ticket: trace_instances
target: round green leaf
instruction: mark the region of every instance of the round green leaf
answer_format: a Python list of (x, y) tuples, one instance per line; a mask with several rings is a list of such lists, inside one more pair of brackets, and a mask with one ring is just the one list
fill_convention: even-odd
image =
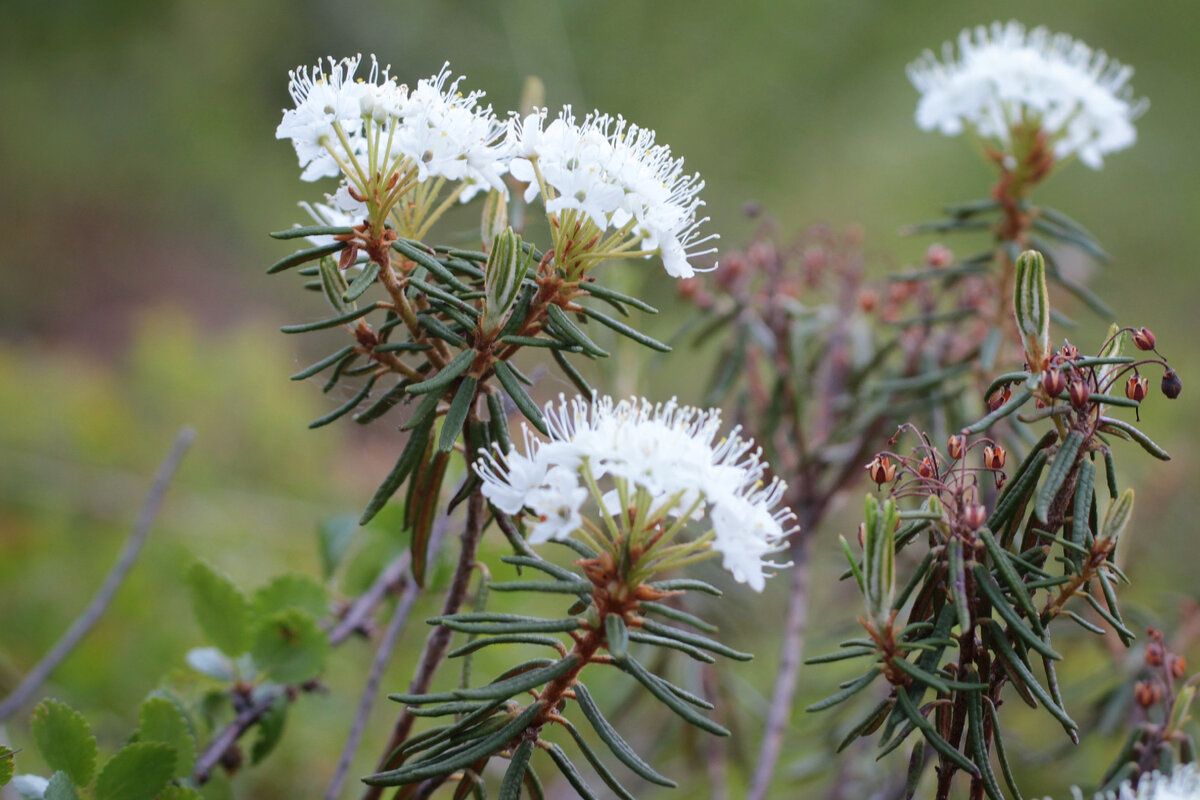
[(297, 573), (289, 573), (278, 576), (255, 592), (253, 603), (253, 611), (256, 618), (261, 619), (290, 608), (296, 608), (306, 612), (317, 619), (328, 613), (328, 598), (324, 587), (314, 579)]
[(196, 755), (196, 744), (193, 732), (187, 718), (175, 703), (164, 697), (151, 697), (144, 702), (140, 709), (140, 723), (138, 735), (139, 740), (145, 742), (160, 742), (172, 746), (176, 753), (175, 767), (172, 774), (177, 777), (190, 775)]
[(294, 608), (274, 614), (258, 623), (254, 630), (252, 654), (256, 665), (276, 682), (291, 684), (304, 682), (316, 676), (323, 668), (329, 648), (328, 639), (311, 615)]
[(85, 718), (65, 704), (54, 700), (44, 700), (34, 709), (31, 730), (38, 748), (51, 770), (65, 772), (76, 786), (87, 786), (95, 773), (97, 754), (96, 741)]
[(198, 622), (205, 635), (226, 654), (236, 657), (247, 650), (249, 642), (249, 604), (244, 594), (226, 575), (218, 572), (205, 562), (197, 561), (189, 569), (185, 577), (192, 596), (193, 608)]
[(169, 745), (158, 742), (137, 742), (121, 748), (105, 765), (96, 780), (95, 800), (153, 800), (172, 778), (176, 761), (176, 750)]
[(6, 746), (0, 746), (0, 787), (2, 787), (12, 780), (15, 768), (14, 759), (15, 751)]

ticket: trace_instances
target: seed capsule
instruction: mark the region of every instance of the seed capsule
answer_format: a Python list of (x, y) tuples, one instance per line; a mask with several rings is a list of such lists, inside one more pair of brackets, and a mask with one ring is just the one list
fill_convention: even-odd
[(987, 519), (987, 513), (984, 507), (978, 504), (973, 504), (966, 507), (963, 513), (963, 520), (973, 531), (983, 527)]
[(1133, 333), (1133, 340), (1135, 344), (1140, 350), (1147, 351), (1153, 350), (1156, 345), (1156, 338), (1153, 332), (1146, 327), (1142, 327)]
[(1149, 708), (1161, 701), (1163, 692), (1161, 686), (1158, 682), (1144, 681), (1139, 681), (1135, 687), (1135, 701), (1143, 708)]
[(1131, 375), (1126, 383), (1125, 392), (1128, 398), (1136, 402), (1140, 402), (1148, 395), (1148, 381), (1144, 376), (1136, 375)]
[(1161, 392), (1170, 399), (1174, 399), (1178, 397), (1182, 389), (1182, 383), (1176, 372), (1172, 369), (1168, 368), (1164, 373), (1161, 384)]
[(967, 443), (967, 437), (962, 434), (956, 434), (949, 437), (947, 448), (949, 456), (954, 460), (961, 459), (965, 451)]
[(917, 469), (917, 472), (920, 477), (927, 479), (933, 477), (936, 473), (935, 467), (931, 458), (927, 456), (921, 462)]
[(1187, 667), (1186, 660), (1182, 655), (1170, 654), (1167, 658), (1167, 668), (1172, 677), (1177, 680), (1181, 679), (1185, 676)]
[(1059, 396), (1066, 390), (1067, 382), (1066, 376), (1061, 370), (1055, 369), (1050, 369), (1042, 372), (1042, 388), (1050, 398), (1055, 398)]
[(984, 462), (986, 467), (994, 470), (998, 470), (1004, 467), (1006, 459), (1006, 451), (1002, 446), (998, 445), (993, 446), (989, 445), (984, 448)]
[(1060, 350), (1060, 355), (1067, 360), (1072, 361), (1076, 360), (1080, 354), (1078, 348), (1073, 345), (1069, 342), (1064, 342), (1064, 344)]
[(893, 480), (896, 472), (896, 465), (892, 463), (889, 457), (885, 455), (878, 455), (865, 467), (868, 472), (872, 480), (880, 486)]
[(1005, 404), (1011, 397), (1012, 392), (1010, 387), (1006, 386), (1004, 388), (995, 392), (988, 400), (988, 407), (990, 411), (995, 411)]
[(1164, 650), (1162, 644), (1157, 641), (1152, 641), (1147, 644), (1145, 652), (1145, 661), (1148, 666), (1155, 667), (1162, 666), (1164, 659)]
[(1068, 392), (1072, 404), (1078, 408), (1086, 408), (1091, 393), (1089, 388), (1083, 380), (1074, 380), (1069, 383)]

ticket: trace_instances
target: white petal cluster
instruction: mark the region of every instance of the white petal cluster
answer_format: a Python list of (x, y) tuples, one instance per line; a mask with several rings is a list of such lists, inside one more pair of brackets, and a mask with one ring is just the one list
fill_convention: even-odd
[(327, 68), (318, 63), (311, 71), (306, 66), (290, 72), (289, 90), (296, 107), (286, 110), (276, 132), (277, 139), (291, 139), (303, 170), (302, 179), (310, 181), (342, 174), (347, 163), (366, 163), (373, 139), (380, 151), (378, 158), (392, 160), (403, 157), (418, 170), (419, 181), (437, 177), (468, 184), (459, 199), (467, 201), (478, 191), (491, 187), (504, 192), (503, 175), (507, 172), (508, 154), (504, 139), (505, 129), (489, 107), (480, 106), (481, 92), (460, 93), (461, 77), (451, 79), (448, 64), (436, 75), (419, 81), (414, 89), (398, 84), (387, 68), (381, 68), (373, 55), (367, 77), (354, 79), (362, 58), (357, 56), (336, 61), (329, 57)]
[(947, 135), (957, 135), (970, 126), (981, 136), (1007, 146), (1013, 126), (1028, 122), (1037, 122), (1053, 141), (1054, 155), (1060, 159), (1073, 155), (1095, 170), (1102, 166), (1103, 155), (1129, 147), (1136, 141), (1135, 119), (1147, 108), (1146, 100), (1134, 100), (1129, 82), (1133, 70), (1065, 34), (1052, 34), (1042, 26), (1028, 32), (1018, 22), (966, 29), (959, 35), (957, 57), (951, 42), (944, 45), (942, 62), (930, 51), (908, 66), (908, 76), (921, 94), (916, 114), (917, 125), (924, 130), (937, 130)]
[[(545, 410), (551, 439), (544, 442), (525, 430), (525, 453), (483, 453), (475, 467), (483, 482), (483, 494), (500, 510), (512, 515), (528, 509), (535, 520), (529, 539), (531, 544), (566, 538), (582, 526), (581, 510), (589, 495), (588, 471), (594, 480), (624, 481), (631, 495), (640, 487), (649, 495), (654, 513), (680, 517), (690, 512), (695, 520), (707, 516), (714, 535), (713, 548), (723, 555), (723, 564), (737, 580), (762, 591), (771, 555), (781, 550), (783, 538), (792, 530), (793, 513), (779, 506), (786, 487), (779, 479), (763, 484), (765, 465), (751, 440), (742, 439), (736, 430), (720, 439), (720, 412), (679, 405), (675, 400), (657, 405), (636, 397), (616, 402), (611, 397), (598, 397), (590, 404), (580, 396), (569, 402), (561, 396), (558, 405), (548, 404)], [(620, 511), (616, 492), (609, 491), (602, 500), (608, 514)]]
[[(1194, 763), (1176, 767), (1169, 776), (1158, 772), (1145, 775), (1135, 784), (1126, 781), (1115, 791), (1095, 795), (1094, 800), (1200, 800), (1200, 772)], [(1083, 800), (1083, 795), (1077, 788), (1073, 793), (1074, 800)]]
[(542, 191), (547, 213), (554, 214), (573, 209), (591, 221), (599, 231), (620, 230), (633, 223), (631, 235), (643, 251), (658, 251), (668, 273), (675, 277), (692, 277), (696, 271), (689, 259), (715, 252), (715, 248), (702, 246), (718, 237), (701, 235), (698, 228), (709, 219), (696, 216), (705, 203), (697, 197), (704, 184), (697, 174), (684, 173), (682, 158), (673, 158), (669, 146), (656, 143), (656, 132), (629, 123), (623, 118), (593, 112), (578, 123), (569, 105), (547, 124), (544, 108), (522, 119), (510, 119), (508, 140), (515, 156), (510, 167), (514, 177), (528, 184), (525, 198), (528, 203)]

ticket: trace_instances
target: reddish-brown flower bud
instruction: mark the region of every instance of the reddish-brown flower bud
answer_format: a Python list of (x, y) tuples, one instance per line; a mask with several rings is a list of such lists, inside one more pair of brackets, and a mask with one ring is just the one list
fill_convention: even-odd
[(1149, 351), (1154, 349), (1156, 345), (1156, 338), (1153, 332), (1146, 327), (1142, 327), (1133, 333), (1133, 340), (1138, 349), (1145, 351)]
[(1182, 383), (1176, 372), (1172, 369), (1168, 368), (1163, 376), (1161, 384), (1161, 392), (1170, 399), (1174, 399), (1178, 397), (1182, 389)]
[(1140, 403), (1148, 394), (1148, 380), (1144, 376), (1136, 375), (1131, 375), (1126, 384), (1125, 391), (1127, 398)]
[(1006, 451), (1001, 445), (987, 445), (984, 450), (984, 461), (986, 468), (994, 470), (999, 470), (1004, 467), (1006, 459)]
[(881, 486), (885, 483), (891, 482), (894, 479), (896, 471), (896, 465), (892, 463), (889, 457), (885, 455), (878, 455), (865, 467), (868, 472), (872, 480)]
[(1076, 379), (1070, 382), (1068, 389), (1069, 396), (1072, 404), (1078, 408), (1083, 408), (1087, 406), (1091, 393), (1090, 389), (1084, 381)]
[(1042, 372), (1041, 381), (1043, 389), (1050, 398), (1057, 398), (1066, 390), (1067, 384), (1066, 376), (1061, 370), (1052, 368)]
[(1076, 360), (1080, 354), (1078, 348), (1073, 345), (1068, 341), (1066, 341), (1058, 353), (1065, 359), (1071, 361)]
[(1004, 388), (996, 391), (988, 399), (987, 405), (990, 411), (995, 411), (1005, 404), (1011, 398), (1012, 392), (1010, 386), (1005, 386)]
[(933, 243), (927, 250), (925, 258), (927, 265), (933, 268), (939, 269), (949, 267), (953, 262), (953, 253), (949, 248), (942, 244), (938, 243)]
[(1182, 655), (1170, 654), (1167, 658), (1167, 668), (1170, 675), (1177, 680), (1181, 679), (1185, 676), (1187, 667), (1186, 660)]
[(1146, 645), (1145, 660), (1147, 665), (1153, 667), (1161, 666), (1164, 662), (1164, 649), (1162, 645), (1159, 641), (1152, 641)]
[(985, 525), (987, 518), (987, 513), (985, 508), (979, 504), (971, 504), (964, 509), (962, 517), (964, 523), (973, 530), (977, 530)]
[(858, 294), (858, 303), (859, 307), (863, 312), (868, 313), (872, 312), (877, 306), (879, 298), (877, 290), (869, 288), (863, 288)]
[(923, 458), (918, 467), (917, 472), (920, 477), (928, 479), (935, 476), (936, 472), (935, 466), (931, 458), (927, 456), (928, 457)]
[(948, 453), (952, 460), (956, 460), (961, 459), (965, 451), (967, 444), (967, 438), (963, 433), (950, 436), (947, 445)]
[(1135, 701), (1143, 708), (1149, 708), (1161, 702), (1163, 692), (1161, 686), (1158, 682), (1144, 681), (1139, 681), (1135, 687)]

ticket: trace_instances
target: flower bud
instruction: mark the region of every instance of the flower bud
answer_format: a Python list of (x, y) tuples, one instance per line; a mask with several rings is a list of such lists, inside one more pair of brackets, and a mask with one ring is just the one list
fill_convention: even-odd
[(1148, 381), (1144, 376), (1136, 375), (1131, 375), (1126, 384), (1125, 393), (1128, 398), (1136, 402), (1140, 402), (1147, 396), (1148, 390)]
[(947, 445), (948, 453), (952, 460), (956, 460), (961, 459), (965, 451), (967, 444), (967, 438), (963, 433), (950, 436)]
[(1156, 338), (1153, 332), (1149, 328), (1142, 327), (1133, 333), (1133, 340), (1138, 349), (1145, 351), (1150, 351), (1155, 349), (1156, 343)]
[(877, 455), (866, 467), (871, 479), (880, 486), (893, 480), (896, 472), (896, 465), (892, 463), (889, 457), (885, 455)]
[(1032, 370), (1041, 370), (1050, 354), (1049, 330), (1050, 316), (1050, 306), (1045, 273), (1045, 261), (1041, 253), (1031, 250), (1021, 254), (1016, 262), (1015, 285), (1013, 307), (1018, 330), (1021, 336), (1027, 360)]
[(925, 260), (928, 266), (937, 269), (949, 267), (953, 262), (953, 252), (943, 244), (935, 243), (928, 247), (925, 257)]
[(987, 445), (984, 450), (984, 461), (986, 468), (994, 470), (999, 470), (1004, 467), (1006, 459), (1006, 451), (1001, 445)]
[(981, 528), (985, 525), (987, 518), (987, 513), (985, 508), (979, 504), (971, 504), (964, 509), (962, 517), (964, 523), (973, 530), (977, 530)]
[(1091, 393), (1089, 388), (1083, 380), (1076, 379), (1070, 382), (1068, 389), (1069, 396), (1073, 405), (1078, 408), (1084, 408), (1087, 406)]
[(1060, 354), (1066, 361), (1073, 361), (1079, 358), (1080, 354), (1078, 348), (1073, 345), (1068, 341), (1065, 341), (1064, 344), (1060, 350)]
[(917, 469), (917, 474), (922, 478), (928, 479), (936, 475), (935, 465), (930, 457), (926, 456), (922, 460)]
[(493, 335), (502, 328), (509, 317), (532, 259), (532, 251), (526, 252), (522, 247), (522, 239), (509, 227), (495, 237), (487, 262), (484, 267), (484, 307), (479, 324), (481, 332), (488, 336)]
[(1182, 383), (1176, 372), (1172, 369), (1168, 368), (1164, 373), (1161, 384), (1161, 392), (1170, 399), (1174, 399), (1178, 397), (1182, 389)]
[(1050, 398), (1057, 398), (1066, 390), (1067, 384), (1066, 376), (1061, 370), (1055, 369), (1049, 369), (1042, 372), (1041, 380), (1042, 388)]
[(1139, 706), (1147, 709), (1162, 701), (1162, 686), (1156, 681), (1139, 681), (1135, 687), (1135, 699)]
[(1162, 644), (1157, 641), (1152, 641), (1146, 645), (1145, 657), (1145, 661), (1148, 666), (1155, 667), (1161, 666), (1164, 662), (1164, 650)]

